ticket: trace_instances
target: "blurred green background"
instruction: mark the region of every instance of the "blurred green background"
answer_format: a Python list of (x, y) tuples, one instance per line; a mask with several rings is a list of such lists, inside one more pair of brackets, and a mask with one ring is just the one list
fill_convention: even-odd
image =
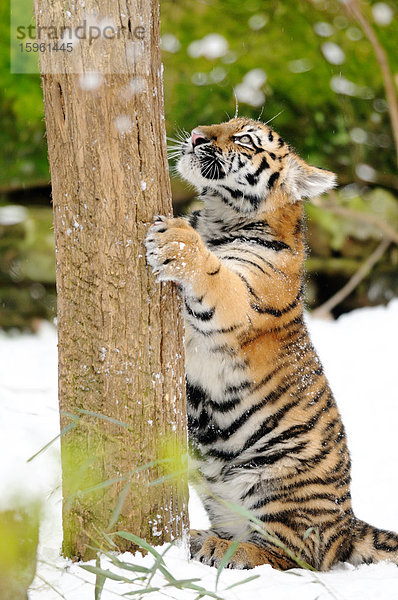
[[(352, 277), (382, 241), (398, 230), (398, 192), (397, 157), (382, 74), (373, 48), (356, 19), (349, 15), (343, 2), (336, 0), (223, 0), (161, 0), (162, 47), (164, 67), (165, 107), (168, 135), (173, 136), (179, 127), (189, 131), (197, 125), (223, 121), (235, 113), (234, 88), (239, 101), (239, 114), (267, 121), (275, 116), (272, 125), (309, 163), (336, 171), (340, 186), (337, 192), (317, 202), (307, 205), (310, 257), (307, 262), (307, 302), (310, 308), (320, 306)], [(40, 75), (12, 75), (9, 66), (9, 0), (0, 5), (0, 324), (2, 328), (35, 328), (42, 318), (52, 319), (55, 315), (55, 271), (49, 177)], [(386, 303), (398, 293), (398, 251), (396, 242), (392, 241), (382, 256), (351, 293), (333, 309), (334, 316), (357, 307)], [(361, 0), (359, 4), (366, 21), (370, 24), (387, 56), (396, 94), (398, 85), (397, 24), (397, 1), (373, 2)], [(175, 212), (185, 212), (195, 200), (183, 184), (172, 179)]]

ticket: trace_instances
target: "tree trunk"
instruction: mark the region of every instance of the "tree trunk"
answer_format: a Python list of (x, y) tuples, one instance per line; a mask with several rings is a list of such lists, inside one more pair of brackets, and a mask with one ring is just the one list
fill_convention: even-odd
[[(62, 428), (73, 427), (62, 436), (64, 555), (86, 559), (94, 556), (90, 547), (105, 548), (111, 531), (128, 530), (156, 545), (181, 535), (187, 528), (187, 489), (185, 476), (148, 487), (148, 483), (165, 473), (160, 467), (131, 472), (151, 461), (186, 453), (186, 427), (181, 315), (176, 290), (169, 284), (156, 284), (146, 265), (143, 239), (154, 214), (172, 214), (166, 152), (157, 0), (121, 0), (117, 3), (89, 0), (77, 7), (72, 0), (54, 3), (50, 0), (35, 0), (37, 26), (42, 28), (42, 42), (51, 39), (49, 27), (66, 25), (72, 28), (72, 51), (41, 52), (41, 65), (54, 211), (57, 269), (59, 357), (59, 397)], [(93, 24), (101, 31), (100, 37), (80, 40), (75, 27)], [(119, 39), (108, 39), (103, 28), (122, 24)], [(113, 541), (121, 551), (132, 550), (132, 544), (114, 535)], [(168, 470), (182, 469), (178, 459)]]

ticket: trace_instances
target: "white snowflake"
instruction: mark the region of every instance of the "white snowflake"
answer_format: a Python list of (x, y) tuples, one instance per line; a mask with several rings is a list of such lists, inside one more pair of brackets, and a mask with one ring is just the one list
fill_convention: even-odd
[(171, 53), (175, 53), (179, 51), (181, 46), (180, 42), (179, 41), (174, 34), (166, 33), (161, 37), (161, 49)]
[(321, 37), (328, 37), (332, 35), (334, 33), (334, 29), (329, 23), (325, 22), (318, 22), (314, 24), (314, 29), (315, 33)]
[(321, 48), (323, 54), (327, 61), (332, 64), (337, 65), (344, 63), (345, 59), (345, 54), (341, 48), (336, 43), (332, 42), (325, 42)]
[(81, 88), (86, 91), (90, 91), (98, 89), (102, 85), (103, 81), (103, 75), (98, 72), (90, 71), (92, 72), (87, 72), (83, 74), (79, 77), (79, 84)]
[(127, 115), (121, 114), (123, 115), (118, 115), (114, 120), (115, 127), (116, 127), (121, 134), (125, 133), (131, 129), (132, 127), (132, 122), (131, 118)]
[(378, 2), (372, 6), (372, 11), (374, 20), (378, 25), (382, 26), (386, 26), (390, 25), (394, 15), (393, 10), (390, 5), (384, 2)]
[(189, 45), (187, 50), (189, 55), (194, 58), (202, 56), (210, 60), (223, 57), (227, 54), (229, 46), (227, 40), (222, 35), (215, 33), (211, 33), (199, 40), (195, 40)]

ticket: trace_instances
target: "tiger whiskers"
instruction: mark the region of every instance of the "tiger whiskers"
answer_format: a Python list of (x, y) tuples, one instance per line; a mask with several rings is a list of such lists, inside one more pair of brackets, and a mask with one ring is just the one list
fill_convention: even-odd
[(227, 171), (226, 167), (225, 162), (222, 156), (217, 155), (214, 151), (208, 148), (198, 148), (199, 157), (204, 167), (202, 175), (211, 179), (218, 179), (221, 169), (226, 177)]
[(179, 127), (175, 133), (176, 136), (179, 141), (186, 141), (190, 136), (190, 134), (184, 129), (180, 128)]
[(203, 161), (204, 167), (202, 173), (205, 178), (210, 178), (209, 175), (210, 177), (211, 170), (214, 164), (214, 161), (210, 159), (204, 159)]
[(167, 150), (168, 158), (169, 160), (173, 160), (180, 157), (182, 152), (183, 144), (180, 142), (176, 140), (171, 140), (171, 138), (167, 138), (174, 142), (176, 143), (172, 145), (167, 145)]
[(235, 99), (235, 111), (234, 118), (237, 118), (238, 116), (238, 112), (239, 108), (237, 95), (235, 89), (236, 88), (233, 88), (233, 92)]
[(167, 144), (168, 159), (173, 159), (178, 158), (181, 154), (183, 144), (187, 142), (187, 138), (189, 138), (189, 134), (185, 130), (179, 129), (175, 134), (176, 137), (166, 136), (167, 142), (171, 142), (171, 144)]
[(184, 135), (176, 134), (177, 137), (166, 136), (166, 139), (173, 142), (180, 143), (187, 141), (187, 138), (189, 138), (189, 135)]
[(275, 119), (279, 116), (285, 111), (283, 110), (281, 111), (267, 121), (266, 120), (265, 125), (269, 123)]
[(257, 121), (260, 121), (262, 115), (265, 107), (265, 104), (263, 104), (263, 105), (260, 112), (259, 116), (257, 117)]
[(220, 159), (214, 156), (206, 157), (206, 156), (200, 159), (204, 165), (203, 176), (207, 178), (214, 179), (218, 179), (217, 174), (219, 175), (221, 168), (224, 172), (226, 174), (225, 168)]

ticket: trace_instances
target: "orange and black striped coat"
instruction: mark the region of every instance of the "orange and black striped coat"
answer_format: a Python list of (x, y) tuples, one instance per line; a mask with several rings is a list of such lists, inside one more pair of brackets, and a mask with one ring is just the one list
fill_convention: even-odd
[[(177, 282), (184, 300), (188, 416), (191, 445), (201, 479), (199, 491), (211, 522), (211, 530), (190, 532), (192, 557), (216, 567), (233, 540), (241, 542), (228, 565), (233, 568), (249, 568), (266, 563), (283, 570), (298, 566), (286, 549), (319, 570), (326, 570), (338, 561), (367, 562), (390, 559), (398, 563), (398, 536), (363, 523), (352, 514), (350, 491), (350, 461), (343, 424), (320, 361), (311, 343), (303, 317), (303, 272), (306, 249), (303, 222), (303, 201), (335, 187), (334, 174), (305, 164), (277, 133), (258, 121), (237, 118), (223, 124), (199, 127), (181, 144), (178, 170), (182, 176), (197, 188), (205, 207), (182, 220), (157, 216), (147, 236), (147, 260), (160, 279)], [(235, 504), (249, 510), (281, 544), (278, 548), (270, 538), (233, 508)]]

